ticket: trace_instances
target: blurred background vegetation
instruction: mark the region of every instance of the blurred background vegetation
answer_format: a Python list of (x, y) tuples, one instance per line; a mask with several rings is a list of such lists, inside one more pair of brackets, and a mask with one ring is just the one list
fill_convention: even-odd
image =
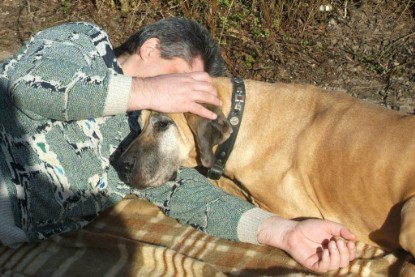
[(0, 0), (0, 51), (14, 51), (34, 32), (46, 27), (69, 21), (89, 20), (103, 27), (110, 35), (113, 44), (117, 45), (144, 25), (169, 16), (182, 16), (194, 19), (206, 26), (221, 45), (228, 69), (227, 75), (272, 82), (304, 82), (311, 83), (327, 88), (344, 90), (353, 95), (408, 113), (414, 113), (415, 103), (415, 0), (398, 0), (394, 1), (376, 0), (313, 0), (306, 1), (258, 0), (245, 1), (221, 0), (200, 1), (180, 0), (55, 0), (48, 1), (38, 0)]

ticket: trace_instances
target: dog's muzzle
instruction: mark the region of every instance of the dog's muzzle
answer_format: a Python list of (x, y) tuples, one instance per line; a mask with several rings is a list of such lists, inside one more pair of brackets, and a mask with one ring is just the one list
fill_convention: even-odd
[(177, 151), (178, 147), (178, 141), (177, 128), (171, 119), (167, 115), (160, 113), (152, 112), (140, 135), (133, 140), (124, 151), (120, 150), (118, 155), (114, 155), (113, 162), (113, 166), (117, 171), (121, 180), (126, 183), (137, 188), (142, 189), (148, 187), (152, 187), (159, 186), (170, 180), (175, 179), (177, 175), (177, 171), (182, 161)]

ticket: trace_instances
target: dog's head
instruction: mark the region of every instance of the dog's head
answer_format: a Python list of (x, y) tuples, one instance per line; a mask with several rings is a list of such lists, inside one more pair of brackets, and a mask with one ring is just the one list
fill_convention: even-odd
[(216, 120), (210, 120), (188, 113), (166, 114), (148, 111), (142, 111), (139, 120), (142, 131), (139, 136), (135, 138), (119, 156), (115, 162), (115, 167), (123, 179), (129, 184), (135, 187), (140, 188), (159, 186), (163, 184), (167, 181), (175, 177), (175, 174), (179, 167), (184, 164), (193, 166), (200, 164), (208, 168), (212, 167), (214, 157), (213, 150), (214, 146), (223, 142), (229, 137), (232, 132), (232, 128), (220, 108), (209, 106), (208, 108), (214, 111), (218, 115)]

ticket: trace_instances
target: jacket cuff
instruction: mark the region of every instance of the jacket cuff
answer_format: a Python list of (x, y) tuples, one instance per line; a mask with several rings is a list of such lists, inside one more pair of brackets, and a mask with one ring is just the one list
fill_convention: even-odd
[(269, 212), (258, 208), (253, 208), (243, 213), (240, 219), (237, 227), (237, 231), (238, 239), (242, 242), (246, 242), (254, 244), (259, 244), (257, 238), (258, 228), (261, 223), (266, 219), (270, 217), (275, 216), (275, 214)]
[(120, 74), (111, 75), (108, 88), (108, 92), (103, 113), (103, 116), (115, 115), (124, 113), (127, 111), (128, 105), (130, 99), (132, 82), (132, 77), (127, 76)]

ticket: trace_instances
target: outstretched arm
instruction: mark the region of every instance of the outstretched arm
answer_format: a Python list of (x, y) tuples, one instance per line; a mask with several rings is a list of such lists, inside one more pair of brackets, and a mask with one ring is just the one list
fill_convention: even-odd
[[(168, 182), (166, 185), (141, 191), (135, 191), (137, 195), (148, 200), (157, 205), (168, 215), (177, 219), (182, 223), (189, 224), (202, 231), (217, 237), (251, 243), (259, 243), (279, 248), (285, 251), (303, 266), (318, 272), (324, 272), (347, 266), (355, 256), (354, 235), (343, 226), (329, 221), (321, 220), (307, 220), (299, 222), (282, 218), (256, 207), (249, 203), (226, 193), (222, 190), (214, 186), (203, 176), (193, 169), (184, 168), (179, 171), (176, 181)], [(337, 237), (352, 241), (345, 245), (341, 240), (333, 241)]]

